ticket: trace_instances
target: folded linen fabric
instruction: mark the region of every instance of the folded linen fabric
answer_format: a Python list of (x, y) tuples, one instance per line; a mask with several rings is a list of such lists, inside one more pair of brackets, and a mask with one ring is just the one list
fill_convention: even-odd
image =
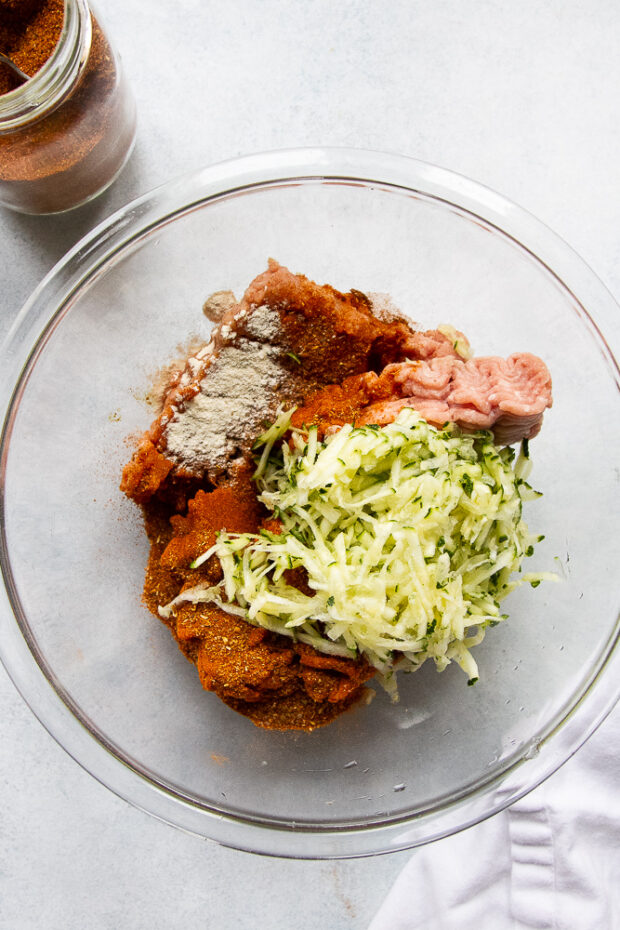
[(540, 787), (508, 809), (468, 830), (417, 850), (399, 876), (368, 930), (546, 930), (613, 930), (620, 927), (620, 705), (578, 753)]

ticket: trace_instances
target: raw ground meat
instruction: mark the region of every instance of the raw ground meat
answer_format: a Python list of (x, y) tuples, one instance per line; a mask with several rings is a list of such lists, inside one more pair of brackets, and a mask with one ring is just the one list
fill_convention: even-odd
[[(467, 428), (493, 428), (500, 443), (535, 434), (551, 401), (551, 381), (544, 362), (529, 354), (464, 360), (456, 350), (464, 337), (451, 329), (453, 339), (438, 330), (421, 332), (393, 313), (374, 315), (371, 299), (357, 290), (344, 294), (327, 285), (320, 286), (270, 260), (268, 269), (251, 283), (240, 303), (227, 310), (207, 343), (172, 378), (163, 398), (161, 411), (124, 470), (121, 489), (143, 509), (151, 549), (143, 598), (153, 614), (183, 591), (200, 583), (217, 584), (222, 574), (215, 556), (195, 570), (189, 564), (214, 543), (217, 531), (256, 532), (264, 525), (277, 532), (276, 524), (256, 498), (252, 481), (252, 443), (280, 408), (301, 405), (292, 418), (295, 426), (318, 424), (322, 434), (346, 423), (389, 423), (403, 406), (412, 406), (434, 424), (452, 420)], [(363, 659), (344, 659), (326, 655), (288, 638), (255, 627), (213, 605), (185, 603), (166, 621), (184, 654), (196, 664), (202, 685), (258, 725), (272, 729), (313, 729), (328, 723), (358, 701), (375, 670)], [(290, 582), (303, 589), (304, 578)]]

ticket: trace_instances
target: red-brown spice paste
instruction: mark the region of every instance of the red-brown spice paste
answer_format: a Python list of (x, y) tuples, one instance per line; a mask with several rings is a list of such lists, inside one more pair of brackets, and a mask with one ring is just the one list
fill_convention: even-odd
[[(331, 287), (318, 285), (274, 263), (250, 285), (242, 301), (226, 310), (211, 339), (172, 379), (162, 403), (162, 411), (123, 472), (122, 490), (143, 507), (151, 548), (143, 600), (154, 614), (185, 588), (207, 581), (215, 584), (222, 575), (215, 557), (194, 571), (189, 564), (215, 541), (216, 531), (255, 532), (264, 524), (275, 532), (274, 521), (255, 498), (251, 444), (280, 404), (293, 405), (329, 384), (372, 370), (406, 354), (413, 331), (401, 318), (378, 319), (368, 298), (356, 290), (344, 295)], [(209, 604), (185, 604), (167, 622), (180, 648), (196, 665), (203, 687), (216, 693), (228, 705), (264, 728), (310, 730), (328, 723), (360, 699), (375, 670), (363, 659), (344, 659), (318, 653), (313, 648), (258, 628)], [(178, 438), (190, 436), (191, 429), (212, 438), (204, 445), (195, 438), (184, 448)], [(303, 572), (289, 581), (303, 589)], [(449, 340), (436, 334), (445, 351), (451, 351)]]
[[(383, 313), (359, 290), (343, 294), (270, 262), (268, 270), (252, 282), (239, 304), (228, 305), (210, 340), (171, 376), (159, 414), (123, 471), (121, 489), (143, 509), (151, 548), (144, 591), (144, 602), (155, 615), (182, 592), (199, 585), (216, 585), (223, 576), (216, 555), (194, 569), (190, 564), (213, 545), (220, 530), (237, 533), (281, 532), (281, 523), (259, 503), (253, 481), (252, 444), (280, 407), (298, 406), (292, 421), (301, 429), (315, 423), (321, 435), (346, 423), (375, 422), (377, 413), (384, 419), (391, 406), (438, 404), (440, 415), (481, 426), (510, 432), (510, 442), (536, 433), (551, 398), (551, 380), (542, 360), (525, 354), (467, 361), (457, 351), (467, 340), (453, 329), (419, 332), (398, 316)], [(196, 665), (203, 687), (264, 728), (310, 730), (328, 723), (360, 699), (375, 670), (364, 658), (339, 658), (255, 626), (211, 603), (182, 603), (164, 619), (182, 651)], [(304, 569), (285, 571), (287, 583), (311, 595)], [(455, 383), (459, 389), (460, 404), (450, 392)], [(531, 406), (531, 388), (537, 404)]]

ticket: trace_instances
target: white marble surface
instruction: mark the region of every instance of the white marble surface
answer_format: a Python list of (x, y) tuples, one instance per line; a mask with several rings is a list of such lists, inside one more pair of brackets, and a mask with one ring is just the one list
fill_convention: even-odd
[[(98, 8), (123, 57), (139, 106), (139, 138), (133, 158), (118, 183), (97, 202), (61, 218), (36, 218), (0, 213), (0, 337), (38, 280), (84, 232), (126, 201), (176, 175), (225, 158), (271, 148), (319, 144), (359, 146), (401, 152), (462, 172), (514, 199), (550, 225), (583, 255), (615, 295), (620, 298), (620, 128), (616, 96), (620, 80), (620, 13), (614, 0), (431, 0), (234, 0), (217, 4), (180, 0), (174, 3), (100, 0)], [(0, 669), (0, 926), (1, 930), (109, 928), (219, 928), (366, 928), (408, 853), (345, 863), (308, 863), (265, 859), (221, 848), (179, 832), (129, 807), (85, 774), (45, 733)]]

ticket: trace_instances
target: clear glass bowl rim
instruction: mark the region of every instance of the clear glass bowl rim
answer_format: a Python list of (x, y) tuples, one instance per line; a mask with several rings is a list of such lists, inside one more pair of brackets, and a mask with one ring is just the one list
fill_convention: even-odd
[[(55, 318), (70, 304), (86, 282), (100, 275), (113, 257), (126, 252), (148, 231), (204, 204), (235, 192), (276, 184), (339, 180), (371, 186), (377, 183), (451, 204), (497, 229), (545, 266), (572, 295), (587, 321), (594, 329), (620, 388), (620, 374), (616, 360), (620, 346), (620, 307), (592, 270), (563, 240), (525, 210), (486, 187), (453, 172), (400, 155), (352, 149), (308, 148), (268, 152), (223, 162), (171, 182), (127, 204), (89, 233), (50, 271), (17, 316), (0, 349), (0, 388), (4, 423), (0, 456), (0, 519), (3, 535), (4, 480), (10, 437), (11, 416), (27, 363), (48, 335)], [(620, 658), (618, 622), (603, 663), (594, 671), (586, 689), (540, 742), (545, 752), (535, 752), (464, 797), (410, 817), (343, 828), (279, 822), (228, 815), (199, 806), (140, 775), (84, 726), (38, 665), (36, 644), (23, 635), (14, 614), (4, 534), (0, 559), (6, 586), (0, 594), (0, 659), (24, 700), (51, 735), (82, 767), (119, 796), (167, 823), (234, 848), (269, 855), (298, 858), (351, 858), (412, 848), (469, 827), (511, 805), (556, 771), (596, 730), (620, 697)]]

